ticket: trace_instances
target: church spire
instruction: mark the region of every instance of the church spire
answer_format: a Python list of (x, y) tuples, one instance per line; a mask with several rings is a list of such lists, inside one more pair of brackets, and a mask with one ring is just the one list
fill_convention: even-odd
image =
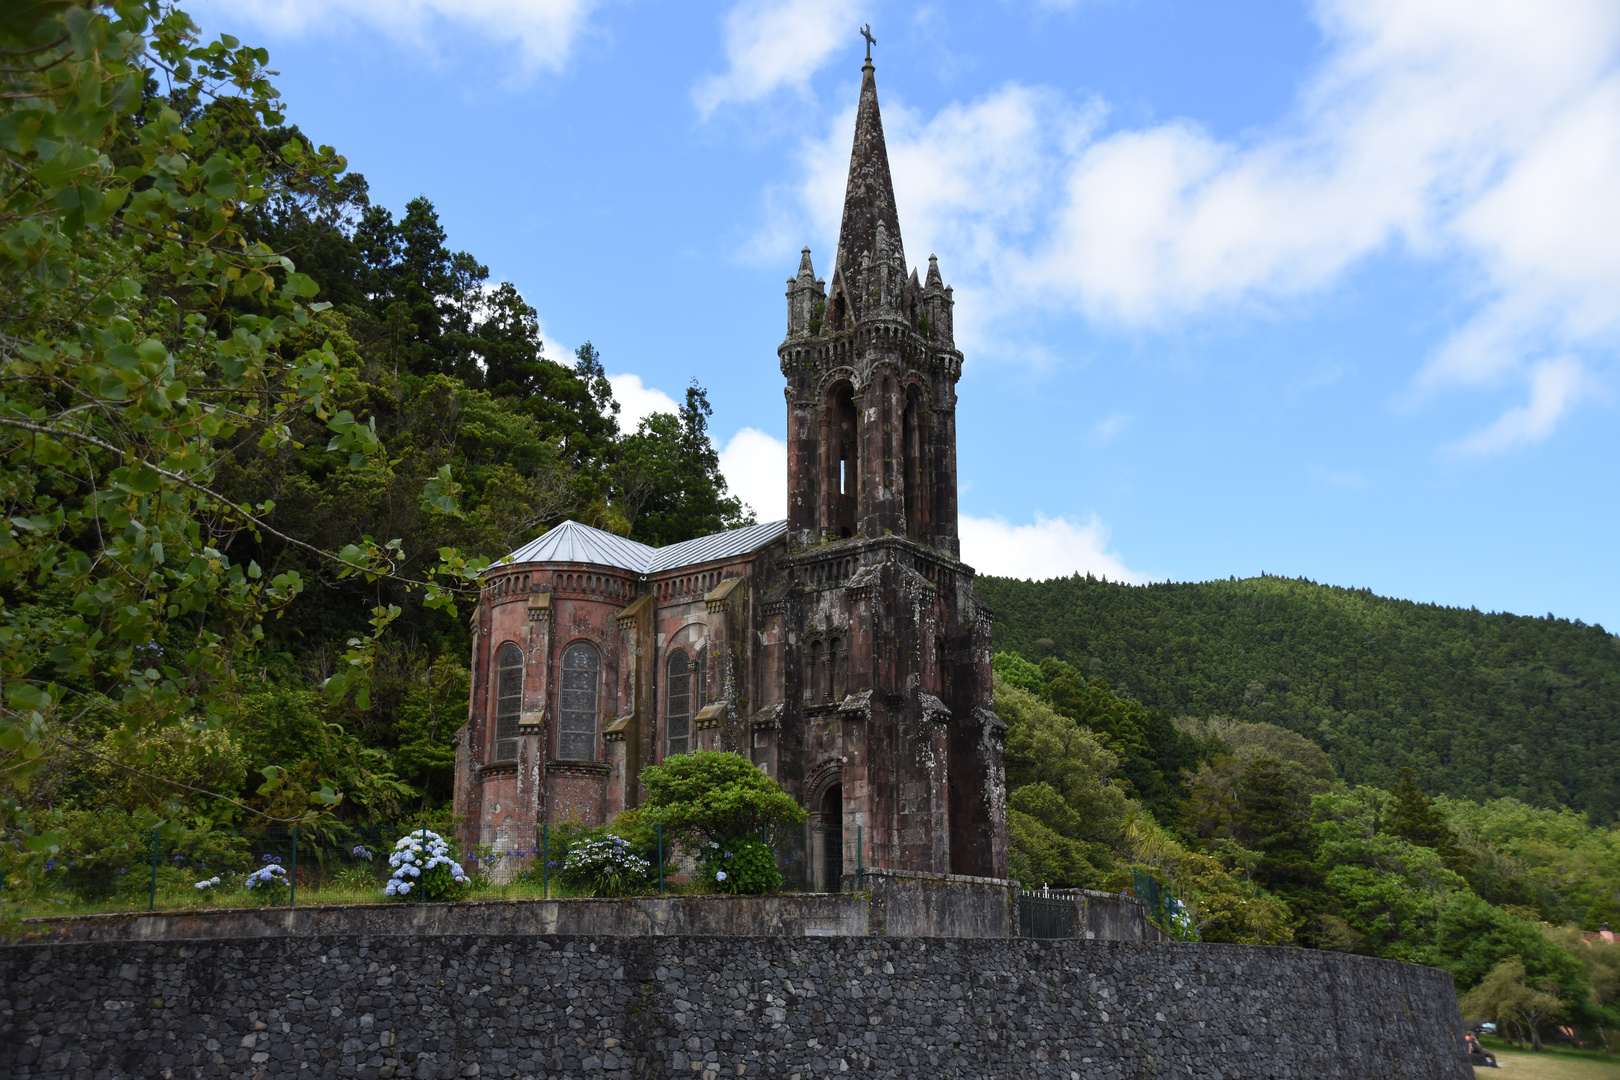
[(879, 258), (878, 239), (880, 223), (885, 234), (887, 251), (882, 254), (901, 266), (905, 265), (900, 231), (876, 90), (874, 68), (869, 58), (863, 67), (863, 79), (857, 114), (836, 265), (848, 280), (859, 275), (864, 255), (876, 262)]

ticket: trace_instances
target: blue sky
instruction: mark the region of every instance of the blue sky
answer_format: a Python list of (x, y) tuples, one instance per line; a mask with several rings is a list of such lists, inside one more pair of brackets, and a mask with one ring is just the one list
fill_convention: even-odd
[(419, 193), (434, 201), (455, 246), (473, 252), (539, 308), (554, 358), (589, 338), (600, 349), (629, 415), (659, 406), (694, 377), (709, 389), (727, 477), (764, 517), (782, 515), (784, 406), (775, 350), (785, 331), (784, 285), (806, 243), (823, 270), (832, 260), (862, 54), (856, 27), (870, 21), (906, 255), (921, 268), (932, 251), (956, 290), (958, 343), (967, 355), (958, 418), (964, 557), (984, 571), (1040, 577), (1080, 570), (1136, 581), (1282, 573), (1424, 601), (1620, 624), (1616, 423), (1620, 298), (1620, 7), (1607, 0), (1320, 0), (1316, 3), (1129, 0), (913, 4), (791, 0), (706, 4), (624, 0), (217, 0), (187, 5), (207, 29), (268, 46), (292, 119), (367, 176), (374, 200), (397, 210)]

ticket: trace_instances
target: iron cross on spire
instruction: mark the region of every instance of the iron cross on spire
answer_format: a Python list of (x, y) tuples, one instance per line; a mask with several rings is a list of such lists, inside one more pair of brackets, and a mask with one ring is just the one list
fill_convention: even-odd
[(859, 30), (866, 42), (866, 59), (869, 64), (871, 60), (871, 47), (877, 43), (871, 32), (870, 24), (869, 23)]

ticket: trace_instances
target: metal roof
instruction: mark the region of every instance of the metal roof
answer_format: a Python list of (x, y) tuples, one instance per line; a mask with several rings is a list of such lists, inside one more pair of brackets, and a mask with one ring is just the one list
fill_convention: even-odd
[(651, 557), (643, 573), (652, 573), (727, 558), (760, 549), (786, 535), (788, 522), (784, 520), (730, 530), (659, 548), (650, 549)]
[(727, 531), (660, 548), (656, 548), (568, 520), (510, 554), (507, 563), (568, 562), (602, 565), (644, 574), (664, 571), (730, 557), (763, 548), (786, 534), (787, 521), (771, 522)]
[(570, 562), (594, 564), (641, 572), (657, 549), (568, 519), (509, 555), (510, 562)]

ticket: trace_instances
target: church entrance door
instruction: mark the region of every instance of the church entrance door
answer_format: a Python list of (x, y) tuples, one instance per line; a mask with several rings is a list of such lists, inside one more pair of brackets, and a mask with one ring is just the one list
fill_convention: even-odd
[(843, 833), (841, 785), (834, 785), (827, 790), (822, 801), (823, 855), (823, 870), (824, 892), (840, 892), (843, 873)]

